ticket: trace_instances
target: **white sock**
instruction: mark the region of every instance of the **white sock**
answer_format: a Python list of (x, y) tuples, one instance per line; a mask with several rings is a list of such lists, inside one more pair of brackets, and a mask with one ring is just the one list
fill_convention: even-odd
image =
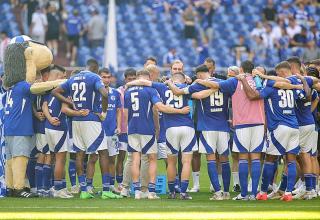
[(239, 173), (237, 172), (232, 172), (233, 180), (233, 184), (234, 186), (238, 184), (239, 186)]
[(220, 185), (223, 185), (222, 174), (219, 174), (218, 177)]
[(196, 187), (199, 188), (200, 184), (199, 180), (200, 176), (200, 172), (199, 171), (197, 172), (192, 172), (193, 182), (193, 187), (196, 188)]

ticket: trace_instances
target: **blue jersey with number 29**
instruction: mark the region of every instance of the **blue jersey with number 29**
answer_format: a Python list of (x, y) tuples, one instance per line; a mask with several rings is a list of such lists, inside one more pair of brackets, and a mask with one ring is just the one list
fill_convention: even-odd
[(99, 76), (89, 71), (83, 71), (79, 73), (71, 77), (71, 78), (61, 85), (61, 87), (66, 93), (70, 95), (74, 103), (77, 110), (86, 109), (90, 110), (90, 112), (86, 117), (79, 116), (73, 117), (72, 121), (100, 121), (99, 117), (95, 113), (101, 113), (102, 111), (101, 104), (102, 106), (101, 99), (101, 95), (99, 91), (104, 85)]

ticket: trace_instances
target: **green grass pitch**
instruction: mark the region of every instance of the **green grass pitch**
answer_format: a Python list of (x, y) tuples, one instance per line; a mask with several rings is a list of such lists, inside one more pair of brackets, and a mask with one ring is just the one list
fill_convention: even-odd
[[(154, 201), (146, 200), (135, 201), (133, 198), (118, 200), (102, 200), (98, 196), (94, 199), (88, 200), (81, 200), (77, 198), (67, 200), (50, 198), (26, 199), (6, 198), (0, 199), (0, 219), (320, 219), (320, 199), (305, 201), (295, 201), (287, 203), (280, 201), (217, 201), (209, 201), (209, 180), (207, 176), (206, 164), (203, 159), (200, 181), (201, 185), (201, 192), (192, 194), (193, 200), (189, 201), (171, 200), (166, 199), (163, 195), (161, 200)], [(97, 168), (94, 181), (95, 185), (100, 186), (100, 181), (99, 169)], [(165, 174), (164, 163), (159, 161), (158, 174)], [(236, 196), (233, 192), (231, 196)]]

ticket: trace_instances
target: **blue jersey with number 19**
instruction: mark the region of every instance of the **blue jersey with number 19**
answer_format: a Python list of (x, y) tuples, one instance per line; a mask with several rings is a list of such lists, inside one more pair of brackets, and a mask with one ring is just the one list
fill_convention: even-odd
[(79, 116), (73, 117), (72, 121), (100, 121), (99, 117), (95, 113), (101, 113), (102, 110), (101, 105), (101, 95), (99, 91), (100, 88), (105, 87), (99, 76), (89, 71), (83, 71), (79, 73), (71, 77), (71, 78), (61, 85), (61, 88), (66, 92), (64, 93), (70, 94), (71, 98), (72, 98), (76, 108), (79, 110), (82, 109), (87, 109), (91, 111), (86, 117)]
[(265, 82), (267, 85), (259, 92), (261, 98), (264, 98), (265, 102), (267, 120), (268, 130), (271, 131), (275, 130), (279, 125), (284, 125), (293, 128), (298, 128), (298, 123), (295, 112), (294, 107), (295, 109), (295, 101), (297, 98), (297, 93), (293, 90), (286, 90), (274, 88), (275, 81), (269, 80)]
[[(230, 130), (228, 121), (229, 117), (229, 100), (230, 96), (229, 93), (224, 93), (219, 91), (212, 93), (209, 97), (200, 100), (196, 100), (197, 116), (198, 121), (197, 122), (197, 131), (218, 131), (229, 132)], [(208, 88), (197, 83), (195, 83), (188, 87), (187, 92), (191, 94), (197, 92), (208, 89)], [(220, 82), (220, 79), (212, 78), (210, 81)]]
[(31, 85), (25, 81), (22, 81), (17, 83), (8, 90), (6, 96), (6, 100), (4, 122), (4, 136), (30, 136), (34, 134), (33, 126), (32, 109), (32, 103), (35, 96), (31, 94), (30, 89)]
[(157, 103), (162, 101), (159, 96), (158, 92), (153, 88), (148, 87), (136, 86), (137, 87), (132, 87), (128, 89), (125, 93), (124, 102), (124, 108), (128, 109), (128, 135), (133, 134), (150, 135), (154, 135), (155, 133), (153, 114), (153, 105)]

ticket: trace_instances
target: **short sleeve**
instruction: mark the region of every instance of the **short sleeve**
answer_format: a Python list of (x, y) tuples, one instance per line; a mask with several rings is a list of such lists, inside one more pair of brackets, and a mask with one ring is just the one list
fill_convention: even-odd
[(266, 87), (274, 87), (274, 86), (276, 82), (273, 80), (266, 80)]
[(309, 87), (312, 88), (313, 84), (313, 79), (309, 77), (305, 77), (305, 79)]
[(207, 87), (201, 85), (197, 83), (194, 84), (190, 85), (192, 86), (187, 87), (188, 89), (188, 93), (190, 94), (194, 94), (192, 93), (198, 92), (209, 88), (205, 88)]
[(124, 108), (128, 109), (130, 107), (130, 103), (129, 94), (130, 96), (129, 92), (125, 92), (124, 97)]
[(263, 90), (258, 91), (260, 96), (260, 97), (265, 99), (269, 97), (272, 92), (273, 92), (274, 88), (268, 86), (262, 89)]
[(312, 92), (312, 96), (311, 100), (313, 101), (317, 99), (318, 97), (318, 92), (317, 91), (313, 89)]
[(62, 88), (63, 89), (65, 93), (70, 94), (70, 79), (68, 80), (62, 84), (61, 83), (60, 88)]
[(23, 94), (27, 95), (25, 96), (30, 96), (31, 94), (30, 87), (31, 89), (31, 84), (30, 84), (26, 82), (24, 82), (22, 88)]
[(162, 83), (156, 82), (152, 82), (152, 88), (156, 89), (158, 92), (158, 93), (163, 94), (164, 94), (167, 89), (168, 89), (166, 85)]
[(104, 85), (100, 77), (99, 76), (95, 76), (95, 90), (98, 91), (103, 87), (104, 87)]
[(158, 90), (152, 89), (150, 90), (149, 91), (149, 92), (152, 104), (155, 104), (159, 102), (163, 102), (162, 101), (158, 92), (156, 91)]
[(122, 108), (122, 106), (120, 98), (120, 93), (118, 92), (116, 92), (116, 108)]
[(235, 78), (233, 77), (226, 80), (222, 81), (221, 82), (220, 80), (219, 85), (221, 92), (231, 94), (229, 95), (233, 95), (236, 90), (238, 84), (238, 80)]

